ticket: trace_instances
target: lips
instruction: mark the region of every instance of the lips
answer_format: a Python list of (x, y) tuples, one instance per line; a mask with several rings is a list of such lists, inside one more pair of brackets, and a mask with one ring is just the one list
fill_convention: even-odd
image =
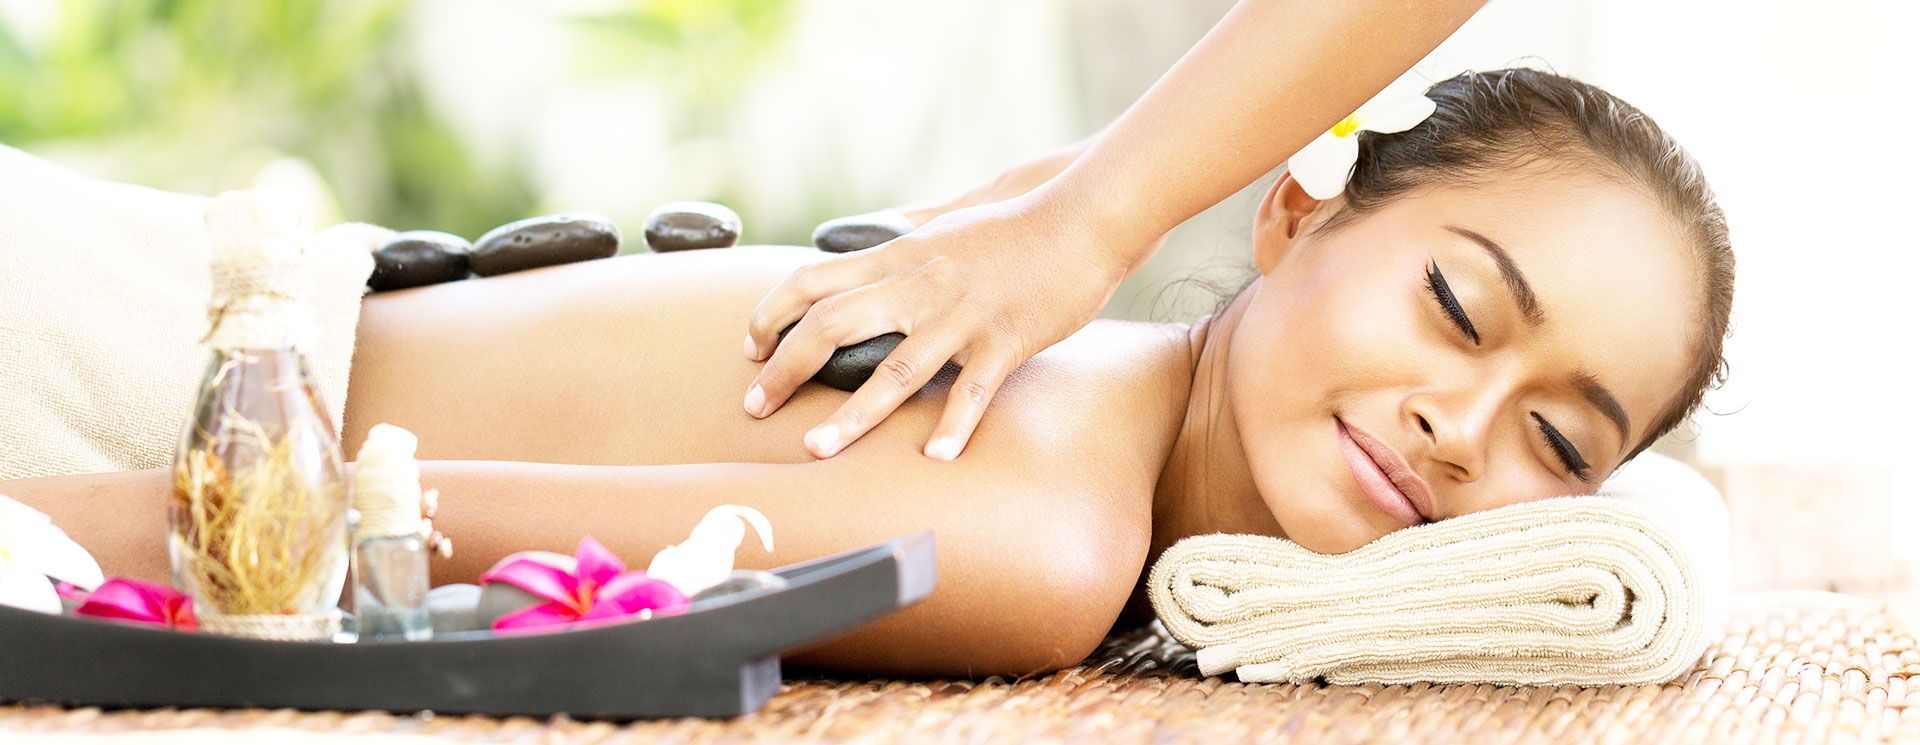
[(1368, 433), (1335, 417), (1338, 438), (1348, 466), (1364, 495), (1384, 512), (1407, 525), (1433, 521), (1434, 501), (1430, 488), (1396, 451)]

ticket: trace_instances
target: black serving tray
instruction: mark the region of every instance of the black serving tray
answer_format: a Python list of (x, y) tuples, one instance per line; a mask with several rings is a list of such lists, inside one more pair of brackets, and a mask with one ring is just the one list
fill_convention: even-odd
[(82, 617), (53, 615), (0, 606), (0, 701), (32, 701), (114, 708), (169, 707), (283, 707), (307, 710), (373, 710), (547, 716), (563, 713), (576, 718), (621, 720), (678, 716), (729, 717), (758, 710), (782, 683), (778, 653), (843, 632), (928, 596), (935, 583), (933, 536), (923, 531), (848, 552), (772, 570), (789, 581), (785, 587), (744, 592), (727, 602), (677, 615), (550, 632), (498, 635), (482, 631), (440, 635), (431, 640), (357, 643), (267, 641), (188, 632)]

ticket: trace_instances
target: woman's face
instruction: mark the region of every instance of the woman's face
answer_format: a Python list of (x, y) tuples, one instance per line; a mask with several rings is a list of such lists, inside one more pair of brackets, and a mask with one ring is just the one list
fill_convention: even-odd
[(1536, 498), (1591, 492), (1644, 436), (1677, 395), (1695, 353), (1688, 347), (1699, 326), (1695, 267), (1682, 229), (1649, 195), (1576, 167), (1544, 163), (1482, 184), (1420, 189), (1331, 230), (1311, 231), (1338, 208), (1338, 202), (1317, 203), (1284, 177), (1262, 204), (1254, 229), (1254, 249), (1262, 274), (1250, 288), (1228, 350), (1227, 397), (1257, 488), (1289, 539), (1323, 554), (1349, 551), (1399, 528)]

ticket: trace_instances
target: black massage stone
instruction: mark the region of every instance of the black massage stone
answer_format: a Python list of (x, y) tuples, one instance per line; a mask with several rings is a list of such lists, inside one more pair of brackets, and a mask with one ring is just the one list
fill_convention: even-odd
[[(879, 365), (905, 338), (904, 333), (890, 332), (853, 345), (838, 348), (814, 376), (813, 380), (843, 391), (854, 392), (870, 378)], [(790, 325), (779, 333), (782, 339), (794, 326)]]
[(465, 279), (470, 274), (470, 254), (472, 247), (464, 238), (440, 231), (416, 230), (397, 233), (374, 252), (374, 269), (367, 283), (375, 291), (389, 291)]
[(873, 247), (907, 234), (914, 229), (914, 225), (902, 215), (889, 212), (877, 212), (838, 218), (821, 223), (815, 230), (812, 237), (813, 244), (821, 250), (834, 253), (845, 253)]
[[(432, 587), (427, 594), (427, 602), (432, 629), (435, 634), (471, 631), (487, 628), (478, 621), (475, 612), (483, 589), (477, 585), (461, 583)], [(362, 602), (361, 598), (356, 598), (356, 603)]]
[(477, 241), (471, 255), (471, 271), (482, 276), (490, 276), (554, 265), (611, 257), (620, 251), (620, 232), (610, 218), (594, 213), (562, 213), (525, 219), (502, 225), (488, 232)]
[(742, 230), (741, 218), (731, 209), (718, 203), (690, 201), (669, 202), (654, 210), (645, 220), (644, 238), (652, 251), (659, 252), (731, 247), (739, 241)]

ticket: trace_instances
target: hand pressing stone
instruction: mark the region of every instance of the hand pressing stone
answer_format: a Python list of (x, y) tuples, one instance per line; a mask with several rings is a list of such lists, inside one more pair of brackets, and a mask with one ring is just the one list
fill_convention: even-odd
[(471, 255), (471, 269), (477, 275), (490, 276), (560, 264), (610, 257), (619, 252), (620, 236), (617, 226), (607, 217), (593, 213), (561, 213), (516, 221), (494, 228), (476, 242)]
[(876, 246), (911, 232), (915, 227), (913, 223), (899, 213), (882, 211), (832, 219), (822, 223), (815, 229), (812, 239), (815, 246), (821, 250), (836, 253), (846, 253)]
[(375, 291), (390, 291), (463, 279), (469, 275), (471, 245), (464, 238), (440, 231), (415, 230), (397, 233), (374, 252), (375, 266), (367, 284)]
[(679, 201), (660, 205), (645, 220), (644, 236), (649, 247), (656, 252), (668, 252), (685, 250), (729, 247), (738, 243), (742, 230), (741, 218), (731, 209), (718, 203), (691, 201)]
[[(837, 389), (849, 392), (855, 391), (870, 378), (879, 365), (905, 338), (904, 333), (890, 332), (853, 345), (838, 348), (821, 368), (811, 379)], [(780, 332), (781, 339), (793, 328), (791, 324)]]

